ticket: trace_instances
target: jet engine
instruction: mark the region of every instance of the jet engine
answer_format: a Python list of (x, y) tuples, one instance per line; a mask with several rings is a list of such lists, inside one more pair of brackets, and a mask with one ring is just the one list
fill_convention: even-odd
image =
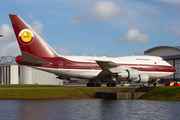
[(133, 80), (131, 81), (138, 82), (148, 82), (149, 81), (149, 77), (148, 74), (143, 74), (145, 73), (139, 74), (140, 73), (136, 70), (130, 69), (129, 70), (121, 72), (117, 74), (117, 78), (124, 79)]
[(133, 79), (138, 79), (139, 75), (139, 72), (137, 70), (129, 69), (131, 70), (124, 71), (117, 74), (118, 79), (119, 78), (128, 79), (132, 80)]
[(133, 79), (134, 82), (138, 82), (147, 83), (149, 80), (149, 75), (144, 73), (140, 74), (139, 73), (139, 78), (137, 79)]

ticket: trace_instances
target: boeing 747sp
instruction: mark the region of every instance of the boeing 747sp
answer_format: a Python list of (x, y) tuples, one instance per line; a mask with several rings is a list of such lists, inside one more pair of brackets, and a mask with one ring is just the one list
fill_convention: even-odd
[(25, 22), (17, 15), (9, 15), (19, 46), (21, 50), (22, 55), (17, 56), (16, 59), (17, 63), (41, 70), (49, 72), (57, 75), (61, 78), (75, 78), (88, 79), (89, 81), (86, 86), (101, 86), (101, 81), (107, 81), (107, 86), (111, 86), (116, 87), (116, 81), (127, 80), (138, 82), (147, 82), (152, 79), (157, 79), (165, 77), (171, 75), (175, 72), (175, 68), (165, 61), (163, 58), (154, 56), (137, 56), (119, 57), (113, 58), (115, 57), (99, 57), (77, 56), (68, 56), (58, 55), (39, 35)]

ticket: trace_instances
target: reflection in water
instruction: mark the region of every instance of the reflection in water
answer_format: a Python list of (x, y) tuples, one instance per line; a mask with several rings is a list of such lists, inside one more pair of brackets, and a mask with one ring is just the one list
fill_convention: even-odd
[(180, 118), (179, 110), (180, 106), (180, 102), (178, 101), (175, 102), (171, 101), (164, 101), (142, 100), (114, 100), (92, 99), (70, 99), (66, 100), (62, 99), (50, 99), (48, 100), (0, 100), (0, 118), (6, 120), (16, 119), (23, 120), (40, 120), (38, 119), (48, 120), (57, 119), (62, 120), (89, 119), (99, 119), (103, 120), (110, 119), (115, 120), (119, 119), (126, 120), (145, 120), (149, 119), (150, 120), (155, 119), (164, 120), (164, 119), (168, 120), (172, 119), (175, 120)]

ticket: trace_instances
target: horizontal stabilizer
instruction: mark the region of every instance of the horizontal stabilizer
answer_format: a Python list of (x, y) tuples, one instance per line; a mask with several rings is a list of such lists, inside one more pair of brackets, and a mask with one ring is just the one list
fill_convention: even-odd
[(50, 63), (37, 57), (26, 52), (22, 52), (22, 62), (33, 64), (38, 65), (49, 65), (53, 63)]

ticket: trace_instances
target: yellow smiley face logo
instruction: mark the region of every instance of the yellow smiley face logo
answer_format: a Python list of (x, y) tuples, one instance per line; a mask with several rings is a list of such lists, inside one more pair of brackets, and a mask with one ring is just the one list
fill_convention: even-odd
[(24, 31), (21, 35), (21, 37), (22, 41), (26, 42), (30, 42), (32, 38), (32, 36), (30, 32), (28, 31)]

